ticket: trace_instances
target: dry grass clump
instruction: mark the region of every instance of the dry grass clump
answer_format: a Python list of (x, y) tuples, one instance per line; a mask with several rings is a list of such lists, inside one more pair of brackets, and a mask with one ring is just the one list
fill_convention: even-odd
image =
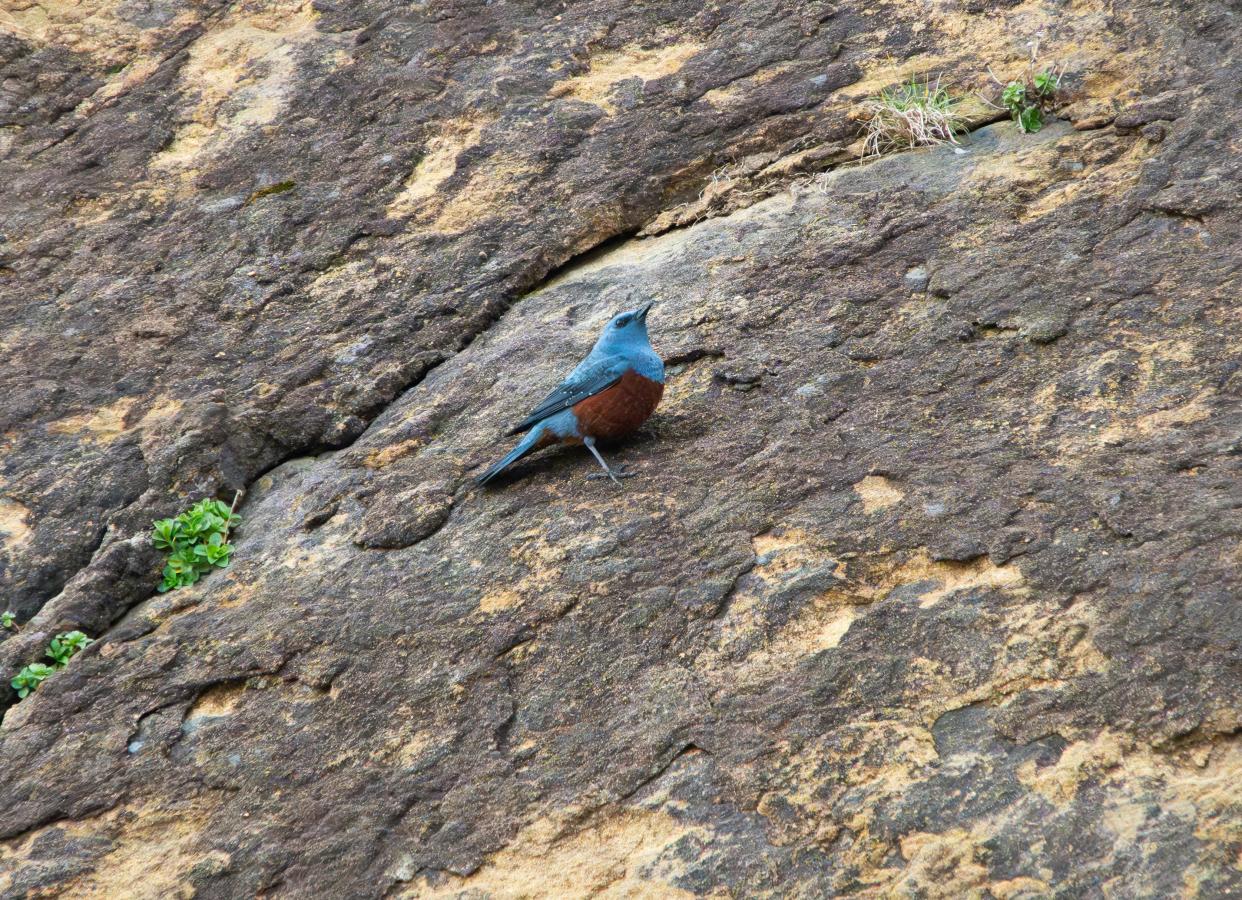
[(956, 135), (966, 131), (966, 120), (956, 112), (957, 100), (951, 97), (937, 79), (935, 83), (911, 81), (892, 89), (887, 89), (878, 96), (862, 103), (862, 111), (866, 121), (864, 127), (865, 135), (864, 156), (874, 156), (889, 152), (948, 143), (957, 144)]

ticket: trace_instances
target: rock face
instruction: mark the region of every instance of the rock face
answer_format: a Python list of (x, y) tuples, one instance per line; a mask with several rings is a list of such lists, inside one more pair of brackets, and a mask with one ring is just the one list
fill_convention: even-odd
[[(6, 686), (0, 745), (0, 896), (609, 896), (1226, 897), (1242, 893), (1242, 419), (1239, 341), (1242, 25), (1235, 5), (1135, 3), (621, 3), (49, 2), (0, 10), (0, 294), (3, 318), (0, 586), (25, 628), (0, 644), (4, 683), (60, 630), (78, 626), (100, 640), (20, 704)], [(639, 472), (623, 489), (583, 478), (595, 465), (581, 450), (533, 456), (490, 492), (470, 490), (470, 476), (505, 450), (503, 430), (552, 387), (629, 297), (656, 300), (650, 327), (672, 375), (660, 410), (637, 438), (607, 451)], [(943, 73), (962, 94), (1020, 74), (1033, 37), (1067, 73), (1059, 118), (1031, 136), (981, 106), (964, 145), (851, 163), (857, 102), (906, 77)], [(160, 560), (145, 537), (150, 518), (246, 488), (235, 564), (190, 588), (156, 596)]]

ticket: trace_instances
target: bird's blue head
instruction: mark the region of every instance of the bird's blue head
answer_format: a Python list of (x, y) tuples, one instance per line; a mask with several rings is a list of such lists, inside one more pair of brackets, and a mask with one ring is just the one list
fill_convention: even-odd
[(651, 347), (647, 330), (646, 318), (654, 303), (648, 303), (644, 306), (615, 315), (605, 327), (595, 345), (595, 350), (605, 352), (610, 355)]

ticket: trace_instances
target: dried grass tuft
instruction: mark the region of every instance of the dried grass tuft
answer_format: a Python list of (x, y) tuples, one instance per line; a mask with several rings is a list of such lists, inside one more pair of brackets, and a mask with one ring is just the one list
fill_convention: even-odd
[(956, 135), (966, 131), (966, 120), (956, 112), (957, 100), (950, 96), (937, 79), (935, 83), (911, 81), (896, 88), (884, 90), (881, 95), (862, 103), (862, 112), (866, 118), (864, 156), (875, 156), (894, 151), (948, 143), (957, 144)]

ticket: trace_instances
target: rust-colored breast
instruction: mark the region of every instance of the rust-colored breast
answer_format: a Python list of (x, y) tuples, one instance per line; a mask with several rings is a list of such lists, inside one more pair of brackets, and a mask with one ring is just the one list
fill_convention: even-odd
[(574, 405), (573, 410), (577, 418), (581, 432), (586, 436), (604, 440), (622, 437), (636, 430), (654, 411), (662, 396), (664, 385), (629, 370), (615, 384), (601, 392)]

